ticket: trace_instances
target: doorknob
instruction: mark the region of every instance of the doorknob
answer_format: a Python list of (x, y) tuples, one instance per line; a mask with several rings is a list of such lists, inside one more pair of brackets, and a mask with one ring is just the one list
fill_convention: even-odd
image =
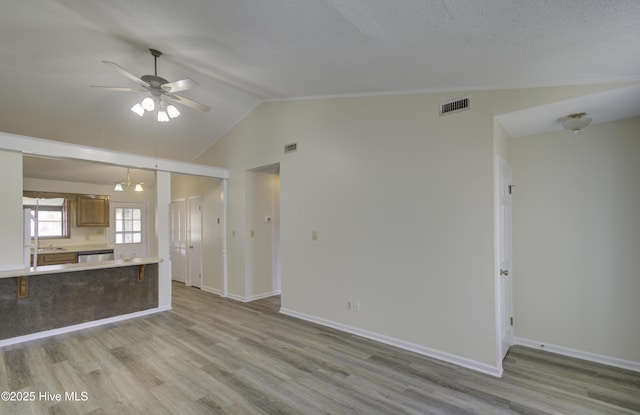
[(505, 270), (501, 269), (500, 272), (501, 277), (502, 275), (507, 276), (509, 275), (509, 271), (507, 270)]

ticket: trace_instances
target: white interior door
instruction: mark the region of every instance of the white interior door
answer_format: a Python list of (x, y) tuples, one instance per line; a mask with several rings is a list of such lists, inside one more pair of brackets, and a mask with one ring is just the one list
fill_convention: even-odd
[(146, 257), (148, 253), (147, 238), (147, 207), (146, 203), (123, 202), (110, 202), (110, 233), (114, 246), (114, 259), (119, 259), (134, 256), (139, 258)]
[(171, 202), (171, 247), (172, 279), (181, 282), (186, 282), (187, 278), (187, 226), (186, 201), (183, 199)]
[(499, 302), (500, 351), (501, 359), (504, 359), (513, 342), (512, 285), (512, 224), (511, 167), (503, 158), (498, 158), (498, 210), (498, 272)]
[(188, 197), (187, 203), (188, 221), (187, 243), (188, 271), (189, 276), (188, 281), (188, 285), (194, 286), (200, 288), (202, 287), (202, 274), (203, 270), (202, 253), (202, 242), (203, 238), (202, 219), (202, 196)]

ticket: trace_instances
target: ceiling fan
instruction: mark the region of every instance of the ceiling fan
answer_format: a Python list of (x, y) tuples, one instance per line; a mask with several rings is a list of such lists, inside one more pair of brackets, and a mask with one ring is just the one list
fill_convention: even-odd
[(138, 77), (114, 62), (102, 61), (105, 64), (111, 67), (126, 77), (139, 84), (142, 88), (115, 87), (101, 86), (90, 86), (92, 87), (121, 92), (150, 92), (151, 96), (143, 99), (141, 103), (137, 103), (131, 110), (141, 117), (145, 111), (152, 111), (157, 108), (158, 110), (158, 121), (169, 121), (169, 117), (174, 118), (181, 114), (174, 105), (168, 105), (165, 99), (205, 112), (209, 111), (210, 107), (175, 94), (174, 93), (191, 89), (198, 85), (192, 80), (187, 78), (171, 82), (157, 75), (157, 58), (161, 56), (161, 52), (155, 49), (148, 49), (154, 58), (154, 75), (145, 75)]

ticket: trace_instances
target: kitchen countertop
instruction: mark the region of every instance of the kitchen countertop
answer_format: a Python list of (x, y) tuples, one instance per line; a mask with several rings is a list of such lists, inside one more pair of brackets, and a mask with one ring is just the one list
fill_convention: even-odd
[[(82, 245), (75, 245), (63, 246), (65, 245), (58, 246), (41, 244), (41, 246), (38, 250), (38, 254), (64, 253), (71, 252), (78, 252), (76, 253), (84, 252), (108, 250), (113, 250), (113, 247), (108, 246), (104, 244)], [(31, 248), (31, 252), (33, 253), (34, 248)]]
[(120, 259), (107, 261), (83, 263), (75, 263), (32, 267), (23, 269), (0, 272), (0, 278), (7, 278), (24, 277), (51, 274), (70, 272), (86, 270), (110, 268), (123, 267), (158, 263), (162, 262), (162, 258), (158, 257), (145, 257), (141, 258), (135, 258), (129, 261)]

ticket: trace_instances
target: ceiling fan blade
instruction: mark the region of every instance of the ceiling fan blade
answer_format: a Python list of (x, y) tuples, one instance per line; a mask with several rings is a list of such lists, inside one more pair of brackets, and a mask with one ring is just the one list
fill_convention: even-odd
[(177, 95), (169, 94), (164, 95), (171, 100), (181, 104), (204, 112), (208, 112), (211, 108), (209, 106), (199, 103)]
[(101, 61), (106, 65), (110, 66), (123, 75), (137, 83), (146, 88), (149, 88), (150, 86), (148, 83), (139, 78), (135, 75), (115, 63), (107, 61)]
[(169, 93), (173, 93), (191, 89), (196, 86), (197, 86), (196, 82), (188, 78), (172, 82), (161, 85), (162, 90)]
[(123, 87), (119, 87), (99, 86), (92, 85), (89, 87), (96, 88), (112, 91), (123, 92), (145, 92), (148, 90), (144, 89), (134, 88)]

